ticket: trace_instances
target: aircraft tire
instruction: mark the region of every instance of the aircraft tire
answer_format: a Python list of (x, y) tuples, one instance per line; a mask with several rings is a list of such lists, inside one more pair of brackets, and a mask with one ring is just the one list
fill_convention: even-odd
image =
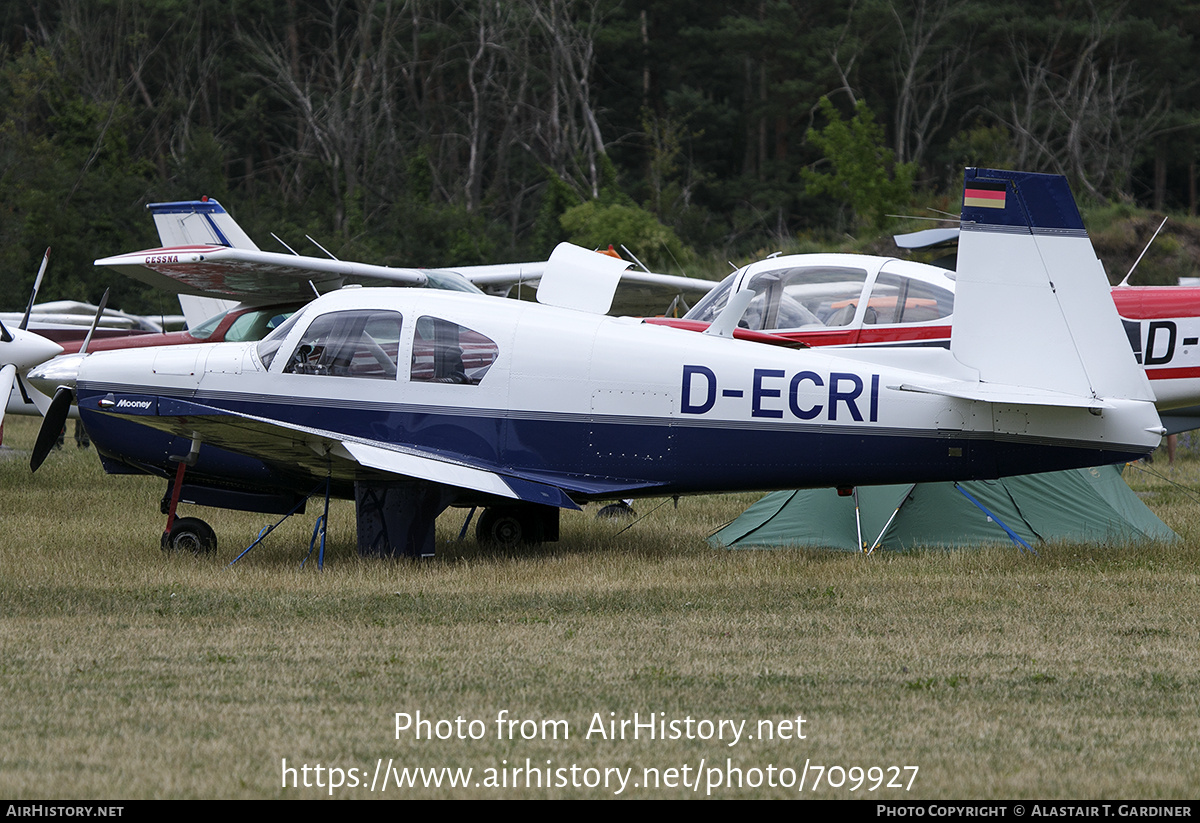
[(621, 519), (636, 517), (636, 511), (628, 504), (623, 501), (618, 502), (606, 505), (599, 510), (595, 516), (599, 519)]
[(170, 553), (186, 551), (196, 555), (212, 554), (216, 552), (217, 546), (217, 540), (215, 532), (205, 521), (189, 517), (176, 519), (169, 534), (164, 539), (162, 549)]
[(516, 506), (489, 507), (481, 514), (476, 526), (476, 541), (482, 545), (489, 545), (509, 548), (521, 545), (531, 545), (543, 542), (542, 525), (540, 521), (533, 513)]

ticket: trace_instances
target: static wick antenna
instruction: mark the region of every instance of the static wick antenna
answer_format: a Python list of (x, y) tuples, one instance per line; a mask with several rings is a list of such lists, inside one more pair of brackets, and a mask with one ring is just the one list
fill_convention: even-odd
[(1118, 287), (1126, 286), (1131, 276), (1145, 254), (1167, 221), (1168, 217), (1164, 217), (1158, 228), (1154, 233), (1126, 275), (1120, 283)]
[(295, 250), (280, 238), (273, 232), (271, 232), (271, 236), (291, 253), (295, 256), (301, 256)]
[(942, 212), (933, 209), (939, 213), (949, 215), (944, 217), (934, 217), (896, 214), (886, 214), (885, 216), (899, 219), (922, 220), (937, 222), (956, 222), (961, 223), (961, 218), (957, 215), (950, 215), (950, 213)]
[(334, 260), (338, 260), (338, 258), (330, 252), (313, 238), (310, 235), (306, 234), (305, 237), (322, 251), (329, 257)]
[(643, 271), (650, 273), (650, 271), (640, 259), (635, 255), (623, 244), (621, 244), (621, 249), (627, 253), (637, 264), (637, 265), (641, 267)]

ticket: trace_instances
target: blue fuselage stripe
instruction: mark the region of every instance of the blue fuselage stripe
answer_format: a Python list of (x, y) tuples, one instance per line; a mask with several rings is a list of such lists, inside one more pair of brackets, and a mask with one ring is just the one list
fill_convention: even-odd
[[(577, 487), (587, 478), (656, 485), (643, 493), (656, 495), (947, 480), (987, 479), (1012, 473), (1100, 465), (1139, 457), (1118, 446), (1108, 450), (1047, 442), (998, 441), (956, 432), (894, 430), (872, 427), (747, 422), (739, 424), (671, 418), (661, 420), (579, 416), (569, 417), (466, 410), (434, 411), (392, 407), (318, 407), (306, 403), (224, 398), (194, 398), (213, 407), (384, 443), (396, 443), (461, 459), (475, 465)], [(137, 415), (97, 414), (84, 386), (80, 388), (80, 407), (86, 426), (101, 452), (126, 464), (164, 476), (174, 469), (168, 455), (187, 453), (188, 440), (137, 425)], [(312, 486), (313, 475), (291, 467), (208, 447), (188, 476), (196, 483), (206, 478), (256, 489), (281, 486), (301, 492)]]

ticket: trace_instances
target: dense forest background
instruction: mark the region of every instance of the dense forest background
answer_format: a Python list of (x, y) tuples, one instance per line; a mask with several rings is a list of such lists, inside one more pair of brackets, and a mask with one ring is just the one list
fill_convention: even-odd
[(132, 282), (92, 272), (93, 258), (158, 245), (145, 203), (210, 195), (222, 201), (262, 247), (275, 250), (269, 231), (309, 254), (306, 232), (339, 256), (386, 264), (430, 266), (544, 259), (556, 242), (623, 243), (653, 268), (676, 273), (842, 234), (881, 232), (897, 212), (957, 211), (962, 166), (985, 165), (1066, 173), (1080, 197), (1195, 214), (1200, 96), (1200, 3), (1168, 0), (1155, 3), (989, 0), (757, 0), (714, 4), (680, 0), (7, 0), (0, 10), (0, 308), (23, 307), (43, 249), (55, 247), (43, 296), (96, 300), (107, 284), (115, 287), (114, 304), (131, 311), (159, 311), (163, 301)]

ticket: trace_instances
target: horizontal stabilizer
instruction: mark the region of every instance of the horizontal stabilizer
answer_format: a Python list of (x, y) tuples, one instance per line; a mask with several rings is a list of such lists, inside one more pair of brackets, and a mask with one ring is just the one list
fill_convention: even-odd
[(1113, 408), (1113, 404), (1094, 397), (1074, 395), (1020, 386), (975, 382), (956, 381), (934, 386), (928, 386), (906, 383), (896, 387), (900, 390), (992, 403), (1019, 404), (1084, 408)]

